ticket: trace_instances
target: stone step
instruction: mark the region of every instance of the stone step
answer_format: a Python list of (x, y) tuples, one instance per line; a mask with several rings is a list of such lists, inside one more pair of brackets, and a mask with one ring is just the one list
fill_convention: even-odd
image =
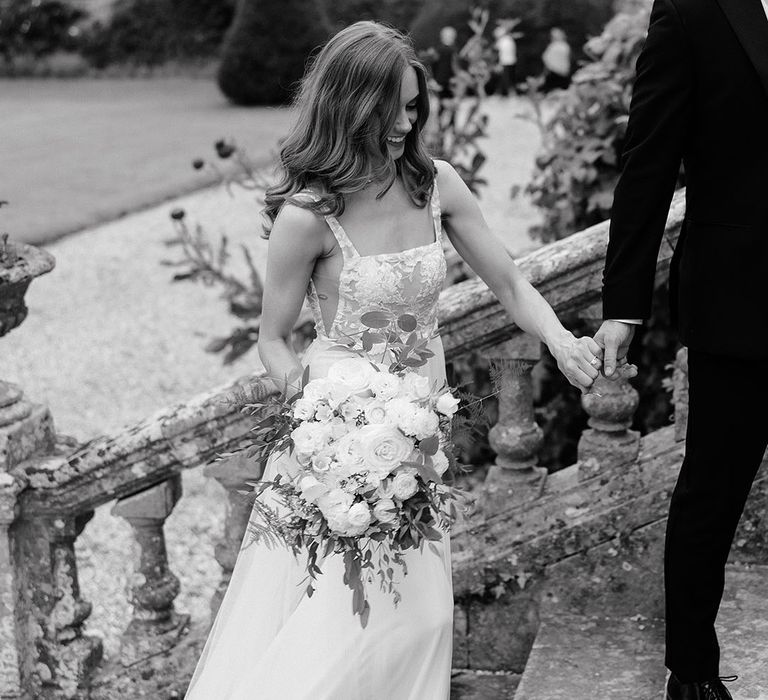
[[(541, 625), (514, 700), (626, 700), (663, 700), (666, 675), (664, 664), (664, 620), (644, 618), (640, 616), (616, 617), (576, 615), (553, 610), (543, 611)], [(717, 623), (718, 634), (722, 650), (721, 673), (725, 675), (737, 674), (740, 678), (727, 686), (737, 700), (768, 700), (768, 567), (731, 565), (726, 572), (726, 588)]]

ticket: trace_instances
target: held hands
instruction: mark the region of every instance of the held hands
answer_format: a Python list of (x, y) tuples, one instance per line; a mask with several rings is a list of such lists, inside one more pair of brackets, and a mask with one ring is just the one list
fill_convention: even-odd
[[(566, 333), (561, 340), (550, 349), (557, 362), (558, 367), (571, 384), (581, 390), (582, 394), (588, 393), (603, 369), (604, 376), (612, 378), (631, 378), (637, 375), (636, 365), (629, 364), (626, 358), (626, 352), (634, 330), (632, 326), (618, 322), (605, 322), (629, 327), (629, 335), (622, 346), (622, 336), (617, 332), (608, 335), (610, 346), (614, 351), (612, 358), (612, 372), (608, 374), (608, 345), (603, 346), (604, 338), (596, 335), (594, 339), (589, 337), (577, 338), (570, 333)], [(623, 347), (623, 353), (618, 354), (618, 347)]]
[[(605, 376), (609, 378), (616, 376), (626, 376), (624, 367), (634, 367), (627, 364), (627, 353), (635, 331), (635, 325), (615, 320), (605, 320), (594, 337), (594, 340), (604, 352), (603, 367)], [(636, 376), (636, 367), (635, 373), (630, 376)], [(619, 368), (619, 374), (615, 371)]]

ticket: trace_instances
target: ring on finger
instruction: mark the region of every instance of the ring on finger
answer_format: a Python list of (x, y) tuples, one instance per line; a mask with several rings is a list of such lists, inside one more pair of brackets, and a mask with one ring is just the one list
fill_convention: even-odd
[(597, 357), (592, 357), (594, 358), (590, 361), (590, 365), (594, 367), (596, 367), (599, 363), (599, 358)]

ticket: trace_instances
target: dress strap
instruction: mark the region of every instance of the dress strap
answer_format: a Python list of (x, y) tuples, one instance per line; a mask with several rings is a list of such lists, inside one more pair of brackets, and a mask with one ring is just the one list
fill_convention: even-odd
[(438, 241), (442, 240), (442, 225), (440, 201), (437, 183), (435, 178), (430, 198), (430, 204), (435, 234), (435, 240)]
[[(326, 222), (332, 232), (344, 255), (348, 257), (359, 257), (357, 251), (341, 225), (335, 216), (331, 215), (323, 215)], [(320, 198), (318, 194), (309, 190), (303, 190), (293, 195), (296, 197), (304, 197), (312, 201), (318, 202)]]
[(354, 245), (335, 216), (331, 215), (325, 215), (325, 219), (329, 227), (333, 233), (344, 255), (348, 257), (360, 257)]

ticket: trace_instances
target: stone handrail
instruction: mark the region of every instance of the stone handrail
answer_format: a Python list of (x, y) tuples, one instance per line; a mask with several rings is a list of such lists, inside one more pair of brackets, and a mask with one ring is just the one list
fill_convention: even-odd
[[(75, 698), (88, 687), (101, 655), (100, 642), (84, 633), (91, 606), (80, 598), (74, 542), (98, 506), (117, 500), (112, 513), (129, 521), (142, 553), (131, 597), (135, 614), (122, 639), (121, 664), (129, 667), (176, 647), (189, 619), (173, 610), (180, 583), (168, 568), (163, 526), (181, 495), (180, 471), (209, 463), (204, 472), (227, 488), (228, 500), (224, 533), (215, 554), (224, 574), (211, 604), (214, 612), (228, 583), (250, 510), (237, 492), (252, 472), (241, 456), (211, 463), (216, 456), (236, 449), (248, 435), (252, 420), (241, 407), (269, 390), (258, 372), (225, 387), (202, 394), (188, 402), (160, 410), (137, 425), (73, 448), (57, 443), (47, 409), (26, 403), (18, 389), (0, 382), (0, 448), (0, 479), (0, 563), (9, 562), (10, 578), (0, 578), (0, 642), (16, 649), (0, 660), (0, 698), (42, 697)], [(481, 280), (472, 279), (445, 289), (440, 300), (440, 328), (448, 360), (479, 349), (502, 367), (498, 421), (488, 435), (496, 457), (483, 486), (483, 519), (477, 528), (457, 532), (455, 572), (458, 592), (462, 595), (486, 584), (488, 577), (476, 573), (493, 560), (495, 575), (515, 575), (508, 565), (510, 544), (497, 544), (504, 531), (526, 519), (534, 523), (523, 534), (531, 561), (536, 560), (536, 541), (561, 537), (569, 547), (559, 510), (561, 497), (579, 487), (597, 495), (623, 466), (637, 462), (642, 440), (629, 429), (638, 395), (626, 381), (602, 383), (599, 393), (582, 400), (590, 423), (579, 444), (579, 463), (550, 477), (535, 463), (544, 436), (534, 420), (531, 371), (540, 357), (540, 344), (517, 328)], [(600, 288), (609, 224), (603, 223), (530, 253), (516, 262), (565, 322), (579, 317), (593, 324), (599, 322)], [(684, 193), (675, 195), (658, 264), (657, 281), (665, 279), (684, 213)], [(677, 460), (671, 428), (647, 438)], [(38, 592), (30, 596), (23, 593), (25, 580), (36, 580)], [(678, 406), (682, 425), (685, 409), (683, 397)]]

